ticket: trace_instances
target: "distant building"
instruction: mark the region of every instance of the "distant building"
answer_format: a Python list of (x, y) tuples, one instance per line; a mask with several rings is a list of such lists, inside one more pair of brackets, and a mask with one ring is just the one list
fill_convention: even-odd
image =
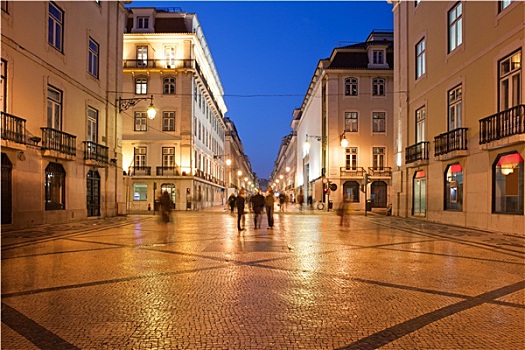
[(396, 165), (393, 177), (393, 214), (405, 217), (414, 217), (426, 220), (507, 233), (525, 235), (524, 202), (525, 114), (523, 80), (524, 21), (525, 3), (518, 1), (500, 1), (482, 2), (392, 1), (396, 40), (394, 148)]
[[(143, 98), (143, 101), (122, 111), (124, 181), (126, 185), (128, 210), (147, 210), (163, 191), (168, 191), (177, 210), (196, 209), (224, 203), (226, 182), (225, 163), (226, 106), (223, 98), (224, 92), (200, 24), (196, 15), (176, 10), (148, 8), (130, 8), (124, 38), (124, 59), (123, 64), (124, 86), (122, 98)], [(147, 109), (152, 102), (157, 112), (154, 119), (148, 118)]]
[[(330, 199), (336, 207), (343, 199), (347, 197), (354, 209), (365, 210), (365, 199), (371, 199), (373, 208), (386, 208), (391, 200), (391, 177), (393, 153), (392, 147), (393, 133), (393, 97), (395, 93), (393, 78), (394, 65), (393, 56), (393, 32), (373, 31), (364, 43), (335, 48), (329, 58), (320, 60), (300, 109), (294, 111), (293, 132), (296, 146), (295, 177), (295, 188), (297, 193), (302, 192), (305, 198), (312, 196), (313, 201), (326, 202)], [(365, 185), (367, 178), (371, 184)], [(331, 183), (333, 190), (328, 189)]]
[(115, 102), (122, 87), (122, 30), (125, 25), (125, 11), (120, 1), (50, 2), (2, 1), (1, 14), (2, 25), (0, 78), (1, 86), (1, 130), (2, 192), (1, 215), (3, 228), (73, 221), (93, 217), (106, 217), (125, 212), (124, 193), (122, 183), (120, 123)]

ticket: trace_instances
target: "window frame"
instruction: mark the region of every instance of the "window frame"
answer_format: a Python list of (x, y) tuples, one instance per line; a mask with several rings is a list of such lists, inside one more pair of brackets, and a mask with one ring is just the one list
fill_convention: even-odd
[(448, 91), (447, 95), (448, 113), (447, 123), (448, 125), (448, 132), (456, 129), (462, 127), (462, 84), (459, 84)]
[(358, 78), (354, 77), (347, 77), (344, 82), (345, 90), (345, 96), (358, 96), (359, 91), (358, 88), (358, 82), (359, 84)]
[(147, 147), (145, 146), (136, 146), (138, 147), (134, 147), (134, 167), (137, 168), (142, 168), (147, 166)]
[(87, 111), (87, 122), (86, 141), (90, 141), (94, 143), (98, 143), (98, 121), (99, 111), (96, 109), (90, 106), (88, 106)]
[(139, 76), (134, 79), (135, 90), (135, 94), (138, 95), (147, 95), (148, 93), (148, 78), (144, 76)]
[(416, 44), (415, 49), (416, 57), (416, 63), (415, 67), (416, 71), (416, 80), (420, 79), (421, 78), (426, 75), (426, 37), (424, 37)]
[[(133, 201), (144, 201), (144, 202), (148, 200), (148, 187), (146, 183), (134, 183), (133, 186)], [(138, 193), (138, 197), (137, 199), (137, 195)]]
[(375, 133), (386, 133), (386, 112), (380, 111), (373, 111), (372, 114), (372, 132)]
[(415, 111), (415, 144), (426, 141), (426, 106), (422, 106)]
[(139, 29), (149, 29), (150, 27), (149, 28), (150, 17), (148, 16), (137, 16), (136, 19), (136, 28)]
[[(50, 1), (48, 5), (48, 30), (47, 41), (49, 45), (58, 51), (62, 53), (64, 52), (63, 43), (64, 45), (64, 11), (54, 2)], [(58, 13), (61, 17), (56, 17)]]
[(512, 0), (501, 0), (499, 1), (498, 2), (498, 13), (500, 13), (506, 10), (507, 8), (511, 6), (514, 1)]
[[(519, 49), (511, 53), (498, 61), (498, 111), (503, 111), (515, 106), (521, 104), (521, 99), (522, 85), (521, 87), (522, 73), (523, 57), (521, 49)], [(513, 68), (513, 63), (518, 62), (512, 58), (519, 55), (519, 63), (517, 68)], [(502, 73), (503, 68), (502, 67), (508, 60), (508, 71)], [(506, 82), (508, 83), (506, 85), (502, 84)], [(517, 85), (512, 83), (517, 82)]]
[(146, 132), (148, 127), (147, 126), (147, 112), (143, 111), (134, 111), (134, 131), (139, 132)]
[(162, 122), (162, 131), (175, 131), (176, 112), (174, 111), (163, 111)]
[[(63, 92), (60, 90), (48, 84), (47, 93), (46, 107), (47, 111), (47, 127), (52, 129), (62, 131), (62, 121), (63, 99)], [(54, 98), (52, 94), (56, 94), (59, 98)]]
[(168, 76), (163, 78), (163, 94), (166, 95), (175, 95), (176, 93), (176, 78), (173, 76)]
[[(525, 162), (518, 151), (509, 152), (498, 154), (492, 166), (492, 214), (515, 215), (524, 215), (524, 199), (523, 190), (524, 184)], [(509, 173), (505, 174), (501, 165), (499, 165), (501, 159), (508, 156), (515, 156), (521, 158), (521, 161), (517, 163)], [(517, 210), (513, 211), (508, 211), (509, 201), (510, 197), (517, 197)], [(515, 190), (518, 195), (510, 195), (508, 190)], [(509, 184), (515, 183), (516, 188), (509, 188)], [(518, 177), (512, 181), (507, 181), (510, 177)], [(500, 196), (498, 190), (504, 190)], [(505, 201), (504, 202), (498, 202), (498, 200)]]
[[(458, 163), (454, 163), (447, 165), (447, 166), (444, 172), (444, 211), (463, 211), (463, 185), (464, 181), (463, 170), (462, 166)], [(459, 171), (453, 171), (453, 168), (459, 166)]]
[(64, 167), (59, 163), (49, 162), (44, 173), (44, 190), (45, 210), (65, 210), (66, 204), (66, 173)]
[[(99, 77), (99, 73), (100, 45), (91, 37), (89, 37), (88, 42), (88, 73), (94, 77), (98, 79)], [(93, 43), (93, 48), (92, 46)]]
[(372, 79), (372, 96), (376, 97), (380, 96), (382, 97), (386, 95), (386, 82), (385, 78), (379, 77), (377, 77)]
[(448, 53), (452, 52), (462, 45), (463, 41), (463, 27), (462, 22), (463, 16), (462, 1), (458, 1), (447, 13), (448, 33)]
[(162, 147), (162, 166), (165, 167), (174, 167), (176, 166), (175, 157), (175, 147)]
[(372, 147), (372, 165), (373, 169), (378, 170), (383, 170), (385, 166), (386, 151), (386, 147), (382, 146), (378, 147)]
[[(350, 132), (355, 133), (359, 132), (359, 116), (358, 112), (353, 111), (355, 112), (345, 112), (344, 115), (344, 131), (346, 132)], [(355, 131), (354, 129), (355, 126)]]
[(357, 170), (358, 164), (358, 147), (346, 147), (345, 150), (345, 170)]

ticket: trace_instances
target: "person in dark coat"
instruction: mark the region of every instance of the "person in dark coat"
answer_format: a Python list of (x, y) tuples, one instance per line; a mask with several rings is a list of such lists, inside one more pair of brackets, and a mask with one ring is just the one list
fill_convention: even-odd
[(173, 203), (167, 191), (164, 191), (160, 198), (159, 202), (160, 202), (161, 213), (162, 221), (166, 223), (170, 221), (170, 215), (173, 204)]
[(233, 193), (229, 196), (228, 200), (228, 204), (230, 208), (231, 213), (233, 213), (236, 205), (236, 197), (234, 193)]
[(273, 229), (274, 222), (274, 218), (273, 216), (274, 210), (275, 196), (273, 190), (271, 186), (269, 186), (267, 190), (267, 193), (265, 197), (265, 207), (267, 215), (268, 223), (268, 227), (269, 229)]
[(237, 222), (238, 230), (240, 231), (244, 231), (245, 229), (245, 216), (244, 212), (245, 208), (245, 200), (244, 193), (245, 195), (244, 189), (241, 189), (236, 199), (236, 205), (238, 217)]
[(257, 190), (255, 195), (251, 197), (251, 201), (252, 209), (254, 213), (254, 221), (255, 229), (256, 229), (260, 228), (262, 219), (261, 215), (265, 205), (265, 199), (263, 195), (261, 194), (259, 190)]

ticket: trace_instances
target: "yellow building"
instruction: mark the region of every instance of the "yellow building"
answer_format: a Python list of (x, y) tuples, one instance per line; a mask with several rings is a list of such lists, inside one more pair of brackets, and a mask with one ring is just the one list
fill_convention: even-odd
[[(225, 123), (224, 116), (227, 110), (223, 97), (224, 92), (210, 52), (196, 15), (174, 9), (130, 8), (128, 14), (128, 19), (124, 36), (123, 71), (124, 84), (121, 105), (123, 132), (123, 164), (128, 206), (128, 211), (155, 209), (154, 204), (161, 192), (168, 191), (175, 205), (176, 210), (198, 209), (224, 203), (225, 197)], [(157, 115), (153, 118), (148, 117), (147, 108), (153, 104)], [(128, 104), (128, 100), (139, 103)]]
[(393, 214), (405, 217), (417, 217), (427, 220), (513, 234), (525, 235), (524, 204), (525, 114), (523, 86), (522, 59), (524, 44), (524, 2), (509, 1), (475, 2), (393, 1), (395, 42), (395, 116), (394, 157), (396, 166), (393, 176)]
[(1, 1), (1, 94), (2, 226), (18, 227), (36, 224), (64, 222), (94, 217), (114, 216), (125, 209), (122, 183), (120, 126), (116, 104), (117, 92), (121, 90), (122, 29), (125, 23), (125, 11), (120, 1), (106, 2), (49, 2)]

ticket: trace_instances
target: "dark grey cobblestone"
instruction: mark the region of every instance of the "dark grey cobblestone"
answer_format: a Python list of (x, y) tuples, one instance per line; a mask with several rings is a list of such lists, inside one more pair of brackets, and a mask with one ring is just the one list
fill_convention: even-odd
[(254, 230), (250, 214), (247, 219), (247, 230), (240, 234), (236, 231), (236, 215), (212, 210), (203, 212), (178, 212), (173, 215), (174, 223), (164, 225), (152, 216), (135, 216), (57, 226), (36, 227), (2, 233), (2, 349), (379, 349), (525, 349), (525, 255), (523, 238), (392, 217), (353, 215), (348, 226), (340, 226), (338, 217), (330, 213), (294, 213), (276, 214), (275, 229)]

